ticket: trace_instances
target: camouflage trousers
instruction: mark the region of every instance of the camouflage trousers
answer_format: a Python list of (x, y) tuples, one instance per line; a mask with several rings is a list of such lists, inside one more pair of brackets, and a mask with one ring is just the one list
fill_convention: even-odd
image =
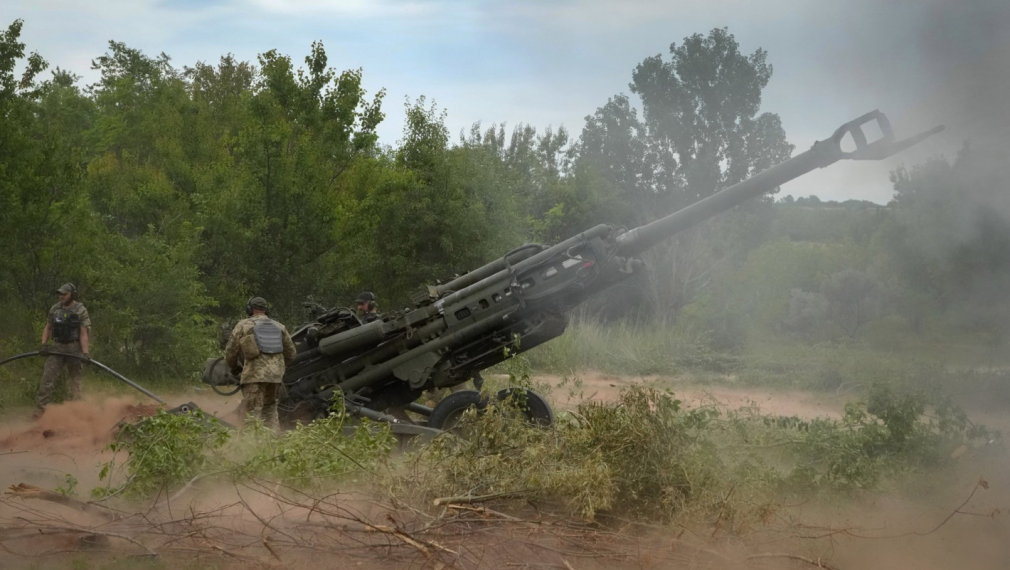
[(74, 358), (62, 356), (54, 353), (49, 355), (45, 362), (43, 374), (36, 394), (36, 414), (40, 413), (51, 400), (57, 386), (61, 370), (66, 366), (69, 372), (69, 388), (71, 400), (81, 399), (82, 385), (82, 364), (80, 360)]
[(278, 410), (277, 406), (281, 387), (281, 383), (268, 383), (259, 382), (242, 384), (241, 388), (243, 396), (242, 409), (243, 417), (247, 422), (249, 417), (261, 419), (265, 426), (274, 430), (279, 429)]

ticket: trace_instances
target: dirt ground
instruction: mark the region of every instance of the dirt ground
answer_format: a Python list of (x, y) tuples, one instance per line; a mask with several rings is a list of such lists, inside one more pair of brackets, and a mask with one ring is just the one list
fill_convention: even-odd
[[(991, 570), (1010, 568), (1010, 455), (1002, 444), (995, 444), (960, 456), (952, 484), (942, 488), (896, 489), (889, 494), (869, 493), (843, 502), (793, 505), (783, 509), (774, 530), (757, 531), (747, 546), (755, 553), (803, 552), (808, 561), (771, 558), (745, 566), (749, 568), (801, 568), (823, 556), (844, 570), (894, 570), (903, 568), (933, 570), (964, 568)], [(0, 420), (0, 487), (4, 488), (24, 482), (46, 489), (66, 488), (72, 475), (81, 496), (99, 484), (97, 473), (110, 454), (102, 449), (112, 438), (117, 423), (154, 410), (142, 397), (122, 396), (100, 398), (92, 396), (82, 401), (55, 405), (37, 422), (30, 421), (25, 410)], [(627, 383), (644, 382), (671, 389), (688, 406), (715, 404), (730, 408), (755, 407), (766, 413), (805, 418), (839, 416), (846, 399), (844, 395), (719, 386), (710, 387), (682, 384), (675, 378), (632, 378), (601, 374), (585, 374), (578, 377), (583, 398), (611, 401)], [(204, 391), (170, 395), (173, 404), (193, 401), (211, 413), (232, 421), (240, 396), (226, 398)], [(984, 401), (970, 403), (971, 418), (1010, 434), (1010, 414), (986, 406)], [(35, 558), (0, 549), (0, 568), (25, 566)], [(562, 409), (575, 403), (570, 380), (565, 386), (552, 390), (554, 399)], [(0, 526), (20, 517), (15, 500), (0, 504)], [(539, 375), (535, 381), (555, 387), (562, 383), (563, 378)], [(641, 567), (664, 568), (691, 567), (658, 562)], [(566, 562), (571, 569), (597, 567), (586, 562), (581, 565)], [(51, 550), (75, 546), (52, 543)], [(983, 479), (989, 488), (975, 487)]]

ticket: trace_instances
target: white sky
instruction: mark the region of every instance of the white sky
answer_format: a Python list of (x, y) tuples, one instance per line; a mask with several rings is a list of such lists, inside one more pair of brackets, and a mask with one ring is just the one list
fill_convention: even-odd
[(474, 122), (565, 126), (577, 137), (585, 119), (615, 93), (627, 93), (633, 67), (648, 56), (669, 53), (669, 45), (691, 35), (727, 25), (746, 53), (764, 47), (776, 71), (764, 95), (763, 110), (780, 114), (790, 141), (801, 151), (846, 121), (877, 107), (889, 115), (900, 137), (944, 122), (949, 130), (920, 147), (886, 163), (841, 163), (785, 185), (781, 195), (817, 195), (824, 199), (866, 199), (885, 203), (892, 195), (887, 172), (899, 163), (914, 163), (936, 153), (950, 154), (988, 122), (964, 108), (964, 90), (952, 89), (957, 74), (988, 53), (1002, 81), (1010, 18), (1010, 0), (847, 0), (843, 2), (804, 0), (401, 0), (0, 0), (0, 26), (24, 18), (23, 40), (52, 64), (94, 80), (89, 61), (105, 52), (108, 40), (122, 41), (151, 55), (166, 52), (178, 67), (200, 61), (215, 63), (225, 52), (253, 62), (257, 54), (274, 48), (301, 63), (313, 40), (323, 40), (331, 65), (339, 69), (363, 67), (366, 90), (388, 89), (380, 139), (391, 144), (401, 136), (404, 98), (425, 95), (448, 111), (448, 123), (454, 134)]

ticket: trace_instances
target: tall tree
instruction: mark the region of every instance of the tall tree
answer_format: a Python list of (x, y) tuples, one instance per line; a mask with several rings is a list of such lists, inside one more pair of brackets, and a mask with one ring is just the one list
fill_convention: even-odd
[[(681, 45), (671, 44), (669, 61), (658, 55), (644, 59), (633, 72), (630, 90), (641, 98), (642, 118), (626, 96), (617, 95), (587, 119), (578, 147), (578, 163), (609, 180), (624, 207), (610, 214), (620, 223), (637, 226), (704, 198), (788, 157), (792, 150), (777, 114), (761, 112), (761, 93), (773, 74), (765, 52), (760, 49), (749, 55), (741, 53), (737, 41), (725, 28), (717, 28), (705, 36), (698, 34), (686, 38)], [(645, 255), (652, 269), (638, 281), (638, 289), (622, 289), (622, 297), (635, 297), (648, 313), (664, 321), (672, 318), (707, 284), (714, 266), (751, 241), (739, 239), (741, 230), (761, 232), (762, 224), (736, 222), (727, 225), (717, 219), (682, 234)]]
[[(38, 77), (49, 66), (37, 52), (26, 56), (25, 44), (20, 41), (22, 21), (16, 20), (0, 34), (0, 267), (0, 302), (10, 303), (7, 315), (25, 310), (26, 316), (45, 309), (52, 300), (52, 291), (58, 281), (80, 277), (89, 244), (85, 237), (93, 226), (86, 199), (78, 184), (83, 175), (84, 141), (81, 134), (92, 118), (92, 108), (73, 85), (73, 77), (57, 69), (52, 80), (39, 82)], [(7, 334), (30, 338), (36, 336), (31, 321), (12, 318), (3, 320)]]

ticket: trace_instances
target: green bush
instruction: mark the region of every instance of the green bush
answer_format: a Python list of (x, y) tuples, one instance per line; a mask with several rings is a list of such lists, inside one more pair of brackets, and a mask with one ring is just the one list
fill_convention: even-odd
[(697, 503), (708, 504), (718, 493), (710, 493), (711, 488), (724, 486), (729, 482), (720, 475), (721, 463), (703, 434), (712, 414), (710, 410), (685, 411), (671, 393), (634, 385), (623, 392), (618, 402), (581, 404), (575, 412), (561, 417), (555, 429), (539, 429), (496, 407), (487, 414), (463, 416), (467, 438), (440, 437), (417, 455), (412, 484), (433, 495), (492, 495), (517, 496), (558, 505), (565, 511), (592, 518), (601, 511), (664, 520)]
[(318, 419), (307, 425), (299, 424), (293, 429), (277, 435), (259, 423), (247, 427), (234, 448), (226, 450), (235, 466), (230, 472), (230, 476), (238, 480), (251, 475), (281, 482), (304, 489), (319, 489), (333, 481), (364, 472), (374, 472), (377, 462), (393, 449), (394, 439), (387, 425), (365, 421), (357, 427), (348, 426), (348, 417), (342, 413), (334, 413), (324, 418)]
[(126, 481), (115, 487), (111, 487), (111, 480), (116, 468), (115, 459), (104, 465), (100, 473), (100, 479), (110, 483), (94, 490), (93, 494), (100, 496), (123, 493), (128, 497), (137, 498), (169, 491), (208, 471), (213, 468), (215, 453), (229, 440), (230, 434), (215, 418), (199, 411), (183, 414), (172, 414), (160, 409), (155, 415), (122, 427), (117, 440), (106, 447), (114, 452), (124, 451), (129, 455), (121, 467), (126, 472)]
[(994, 436), (986, 428), (972, 424), (963, 411), (944, 398), (930, 397), (923, 392), (901, 393), (888, 386), (877, 384), (872, 387), (866, 399), (846, 404), (841, 420), (821, 419), (806, 421), (795, 418), (763, 418), (765, 426), (773, 428), (780, 437), (793, 438), (794, 446), (787, 456), (795, 462), (786, 479), (788, 483), (811, 489), (833, 489), (837, 490), (872, 489), (884, 480), (922, 469), (933, 470), (948, 465), (952, 452), (960, 446), (987, 440)]
[[(388, 426), (366, 422), (350, 427), (348, 415), (336, 413), (277, 435), (258, 422), (246, 427), (237, 435), (225, 429), (216, 419), (199, 411), (183, 414), (172, 414), (160, 409), (154, 416), (123, 426), (116, 441), (108, 446), (111, 451), (127, 453), (126, 461), (117, 466), (115, 458), (103, 466), (99, 479), (108, 483), (92, 492), (98, 496), (121, 494), (132, 499), (151, 497), (164, 492), (172, 492), (195, 478), (217, 476), (239, 481), (253, 477), (270, 479), (305, 488), (318, 489), (331, 482), (366, 471), (374, 472), (377, 462), (391, 451), (394, 440)], [(120, 471), (126, 479), (114, 487), (111, 480)]]
[(603, 515), (666, 522), (681, 518), (695, 520), (713, 517), (740, 527), (760, 520), (788, 495), (873, 489), (915, 472), (934, 473), (950, 464), (952, 450), (992, 436), (983, 428), (970, 423), (964, 413), (944, 400), (933, 401), (918, 393), (900, 393), (884, 387), (873, 390), (867, 400), (847, 404), (844, 418), (805, 420), (761, 415), (750, 409), (722, 412), (710, 407), (687, 410), (670, 392), (636, 385), (624, 389), (616, 402), (587, 402), (560, 416), (554, 430), (535, 428), (496, 407), (485, 413), (464, 415), (465, 438), (440, 437), (416, 456), (411, 470), (402, 483), (429, 496), (477, 496), (507, 499), (516, 497), (590, 519)]

